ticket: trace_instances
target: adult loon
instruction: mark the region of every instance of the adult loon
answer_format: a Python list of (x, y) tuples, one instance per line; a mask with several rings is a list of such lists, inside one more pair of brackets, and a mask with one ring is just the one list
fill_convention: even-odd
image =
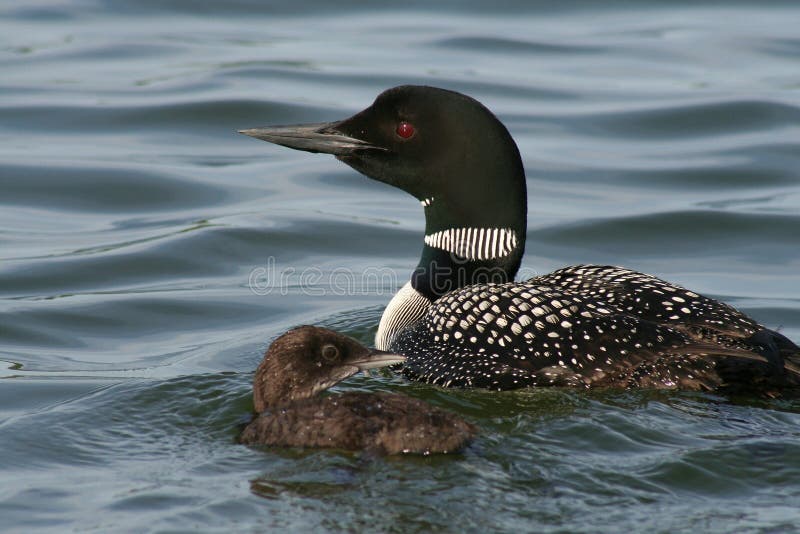
[(800, 349), (786, 337), (764, 327), (732, 307), (646, 274), (614, 266), (575, 265), (521, 282), (513, 282), (525, 248), (527, 207), (526, 178), (517, 146), (503, 124), (480, 102), (457, 92), (426, 86), (399, 86), (381, 93), (371, 106), (345, 120), (332, 123), (258, 128), (240, 131), (249, 136), (299, 150), (328, 153), (371, 178), (397, 187), (416, 197), (425, 208), (425, 234), (421, 258), (408, 283), (394, 297), (385, 310), (376, 335), (376, 347), (406, 355), (404, 373), (410, 378), (448, 386), (506, 389), (529, 386), (562, 385), (716, 389), (721, 387), (772, 388), (800, 385)]
[(352, 392), (321, 397), (319, 393), (359, 371), (400, 363), (406, 359), (402, 356), (377, 350), (370, 350), (351, 338), (326, 329), (310, 326), (302, 326), (284, 333), (271, 344), (255, 374), (253, 389), (254, 409), (259, 414), (243, 431), (239, 438), (240, 443), (272, 446), (364, 450), (388, 454), (411, 453), (423, 454), (455, 452), (464, 447), (476, 432), (476, 428), (454, 414), (434, 407), (422, 401), (399, 394)]

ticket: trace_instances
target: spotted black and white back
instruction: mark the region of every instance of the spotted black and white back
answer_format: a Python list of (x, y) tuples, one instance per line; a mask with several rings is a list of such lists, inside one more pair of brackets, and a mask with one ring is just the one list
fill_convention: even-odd
[(398, 334), (390, 348), (408, 356), (404, 371), (409, 377), (446, 386), (506, 389), (529, 386), (560, 385), (633, 385), (638, 376), (659, 377), (661, 387), (685, 386), (716, 363), (706, 355), (731, 356), (759, 359), (745, 341), (764, 327), (731, 307), (646, 274), (611, 266), (576, 265), (522, 282), (468, 286), (448, 294), (436, 301), (420, 321)]

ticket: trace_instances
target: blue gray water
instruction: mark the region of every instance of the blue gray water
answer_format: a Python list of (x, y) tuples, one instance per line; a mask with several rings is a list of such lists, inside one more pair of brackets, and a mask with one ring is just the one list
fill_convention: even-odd
[(520, 146), (529, 178), (529, 213), (526, 276), (578, 262), (612, 263), (650, 272), (729, 302), (797, 341), (800, 335), (800, 9), (796, 2), (627, 2), (599, 9), (596, 2), (445, 2), (407, 2), (377, 7), (358, 2), (32, 0), (0, 3), (0, 530), (11, 532), (118, 531), (260, 531), (280, 528), (363, 531), (784, 531), (800, 528), (800, 401), (721, 397), (694, 393), (534, 391), (499, 393), (439, 390), (385, 374), (353, 377), (335, 389), (404, 392), (458, 412), (481, 426), (481, 437), (462, 456), (379, 459), (329, 451), (255, 451), (233, 444), (237, 426), (250, 411), (250, 375), (270, 339), (294, 324), (321, 323), (370, 342), (383, 307), (417, 262), (423, 226), (420, 204), (401, 192), (370, 181), (329, 157), (290, 151), (235, 134), (242, 127), (339, 119), (368, 105), (381, 90), (406, 82), (448, 87), (475, 96), (502, 117)]

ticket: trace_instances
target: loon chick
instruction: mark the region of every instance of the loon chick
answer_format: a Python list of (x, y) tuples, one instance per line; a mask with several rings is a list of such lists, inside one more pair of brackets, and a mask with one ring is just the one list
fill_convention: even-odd
[(476, 428), (454, 414), (434, 407), (422, 401), (398, 394), (353, 392), (321, 397), (317, 394), (360, 371), (400, 363), (406, 359), (402, 356), (377, 350), (370, 350), (351, 338), (329, 330), (312, 326), (302, 326), (285, 332), (271, 344), (255, 374), (253, 390), (254, 408), (259, 415), (244, 429), (239, 439), (241, 443), (287, 447), (332, 448), (355, 450), (366, 449), (387, 454), (410, 453), (425, 454), (454, 452), (464, 447), (476, 432)]
[(345, 120), (332, 123), (250, 129), (240, 133), (294, 149), (332, 154), (366, 176), (402, 189), (417, 198), (425, 209), (425, 233), (421, 258), (408, 283), (394, 297), (385, 310), (376, 335), (376, 347), (406, 355), (404, 370), (407, 377), (447, 386), (501, 389), (551, 385), (647, 387), (713, 390), (724, 386), (770, 388), (799, 385), (800, 347), (729, 306), (653, 276), (614, 266), (578, 265), (514, 283), (525, 247), (527, 204), (526, 179), (518, 148), (504, 125), (482, 104), (460, 93), (426, 86), (401, 86), (382, 92), (371, 106)]

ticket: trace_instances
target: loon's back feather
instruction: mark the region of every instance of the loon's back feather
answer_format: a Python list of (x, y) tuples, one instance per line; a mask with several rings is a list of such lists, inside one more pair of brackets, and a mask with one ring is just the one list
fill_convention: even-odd
[[(522, 282), (470, 285), (447, 294), (432, 304), (423, 319), (398, 334), (390, 348), (407, 356), (404, 371), (411, 378), (447, 386), (510, 389), (519, 387), (563, 385), (588, 387), (607, 386), (715, 389), (751, 372), (782, 376), (783, 359), (753, 336), (760, 332), (771, 332), (732, 307), (652, 276), (611, 266), (575, 265)], [(798, 348), (780, 335), (784, 352)]]
[(678, 325), (698, 330), (698, 335), (704, 338), (714, 333), (735, 338), (748, 337), (764, 327), (755, 321), (727, 304), (698, 294), (678, 285), (667, 282), (651, 275), (620, 267), (605, 265), (577, 265), (563, 268), (543, 276), (533, 278), (528, 281), (560, 288), (573, 293), (597, 296), (618, 312), (631, 314), (663, 324)]

